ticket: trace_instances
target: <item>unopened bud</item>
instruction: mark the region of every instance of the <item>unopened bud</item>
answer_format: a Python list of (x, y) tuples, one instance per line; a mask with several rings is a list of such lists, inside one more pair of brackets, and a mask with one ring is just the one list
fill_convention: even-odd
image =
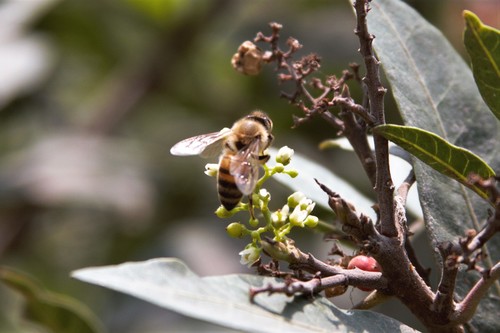
[(276, 157), (276, 161), (286, 166), (287, 165), (289, 164), (292, 156), (293, 156), (294, 152), (295, 151), (287, 146), (283, 146), (285, 147), (280, 148)]
[(240, 238), (244, 236), (245, 234), (246, 229), (241, 223), (233, 222), (226, 227), (226, 232), (227, 230), (228, 235), (234, 238)]
[(219, 165), (217, 164), (211, 163), (207, 163), (205, 167), (205, 174), (211, 177), (216, 177), (218, 172)]
[(316, 227), (318, 225), (319, 221), (318, 217), (317, 217), (313, 215), (309, 215), (304, 222), (304, 225), (308, 226), (306, 227), (312, 228)]
[(301, 192), (294, 192), (293, 194), (289, 196), (287, 200), (287, 204), (292, 208), (294, 208), (298, 205), (299, 205), (302, 199), (306, 198), (305, 194)]
[(223, 206), (220, 206), (215, 212), (216, 215), (220, 218), (225, 218), (230, 217), (234, 215), (235, 214), (230, 211), (226, 210)]

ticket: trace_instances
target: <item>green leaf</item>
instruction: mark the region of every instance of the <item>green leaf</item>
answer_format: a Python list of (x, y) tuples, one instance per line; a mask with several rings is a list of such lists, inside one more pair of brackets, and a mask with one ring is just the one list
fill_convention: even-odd
[(425, 163), (441, 173), (450, 177), (469, 187), (485, 199), (488, 199), (488, 194), (482, 188), (475, 186), (468, 181), (468, 176), (473, 173), (478, 175), (485, 179), (489, 178), (495, 175), (494, 171), (478, 156), (466, 149), (454, 145), (435, 134), (418, 128), (409, 126), (387, 125), (382, 125), (373, 129), (374, 132), (382, 135), (389, 140), (397, 144)]
[(496, 117), (500, 120), (500, 31), (492, 27), (483, 24), (475, 14), (469, 11), (465, 10), (463, 14), (465, 19), (466, 27), (464, 34), (464, 43), (471, 60), (473, 73), (476, 82), (482, 97)]
[(18, 271), (5, 267), (0, 267), (0, 280), (8, 286), (20, 293), (25, 299), (25, 306), (24, 315), (26, 319), (50, 329), (50, 332), (57, 333), (100, 333), (105, 331), (102, 325), (90, 310), (83, 304), (75, 300), (64, 295), (48, 291), (36, 281), (28, 276)]
[(249, 275), (231, 275), (200, 278), (187, 268), (184, 263), (172, 258), (160, 258), (143, 262), (125, 263), (121, 265), (81, 269), (73, 272), (72, 276), (80, 280), (95, 284), (131, 295), (165, 308), (178, 312), (185, 315), (239, 330), (255, 332), (359, 332), (363, 331), (378, 332), (415, 332), (411, 328), (395, 320), (378, 313), (367, 311), (348, 311), (339, 309), (323, 297), (315, 296), (313, 300), (308, 297), (288, 297), (282, 294), (269, 295), (265, 294), (258, 295), (253, 304), (249, 299), (249, 287), (260, 286), (270, 283), (280, 283), (278, 279)]
[[(376, 36), (373, 44), (386, 76), (390, 83), (392, 92), (405, 125), (417, 127), (434, 133), (453, 144), (467, 149), (482, 157), (494, 170), (500, 170), (500, 123), (492, 114), (480, 95), (469, 67), (440, 32), (426, 21), (414, 10), (401, 1), (395, 0), (377, 0), (370, 3), (372, 9), (368, 16), (368, 25), (370, 32)], [(443, 241), (451, 241), (463, 236), (467, 229), (480, 229), (488, 215), (489, 204), (463, 185), (436, 171), (419, 160), (414, 160), (414, 168), (427, 230), (434, 246)], [(495, 312), (490, 308), (500, 308), (500, 302), (497, 296), (490, 295), (482, 300), (472, 323), (478, 331), (500, 331), (500, 323)], [(500, 260), (500, 242), (488, 242), (487, 250), (490, 260), (495, 261)], [(469, 278), (461, 278), (457, 281), (459, 290), (458, 297), (464, 297), (464, 291), (470, 289), (474, 281)], [(497, 287), (491, 293), (499, 292)]]

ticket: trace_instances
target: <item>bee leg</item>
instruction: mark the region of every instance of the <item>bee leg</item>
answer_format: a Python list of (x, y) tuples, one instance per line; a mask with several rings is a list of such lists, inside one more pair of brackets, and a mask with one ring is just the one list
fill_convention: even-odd
[(259, 163), (264, 164), (270, 159), (270, 155), (261, 155), (258, 157)]
[(254, 210), (253, 207), (253, 202), (252, 195), (251, 193), (248, 197), (249, 203), (249, 208), (252, 221), (253, 220), (255, 220)]

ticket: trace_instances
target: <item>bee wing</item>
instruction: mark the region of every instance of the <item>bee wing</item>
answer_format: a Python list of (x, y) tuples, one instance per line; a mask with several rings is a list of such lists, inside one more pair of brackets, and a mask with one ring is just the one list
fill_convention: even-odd
[(230, 172), (233, 177), (234, 175), (235, 182), (238, 188), (244, 195), (248, 195), (252, 193), (258, 180), (259, 172), (258, 154), (259, 150), (259, 141), (255, 140), (247, 147), (241, 150), (231, 158)]
[(219, 154), (222, 148), (223, 141), (231, 132), (230, 128), (225, 128), (218, 132), (209, 133), (196, 136), (185, 139), (181, 141), (176, 144), (170, 149), (170, 154), (178, 156), (182, 156), (199, 155), (205, 158), (216, 156)]

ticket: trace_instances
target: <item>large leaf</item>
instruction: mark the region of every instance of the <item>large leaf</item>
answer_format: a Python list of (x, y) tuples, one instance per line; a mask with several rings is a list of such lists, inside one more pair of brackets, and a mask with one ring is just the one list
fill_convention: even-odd
[[(491, 113), (479, 94), (471, 72), (468, 66), (439, 31), (427, 22), (415, 11), (399, 0), (378, 0), (371, 2), (372, 9), (368, 16), (369, 29), (376, 37), (373, 44), (391, 86), (396, 103), (406, 125), (418, 127), (432, 132), (454, 144), (472, 151), (483, 158), (494, 170), (500, 170), (500, 137), (499, 122)], [(428, 231), (434, 245), (442, 241), (455, 240), (469, 228), (480, 229), (487, 216), (488, 204), (464, 186), (445, 176), (419, 161), (415, 159), (414, 166), (418, 183), (420, 198)], [(495, 312), (490, 311), (489, 305), (500, 309), (500, 302), (494, 296), (483, 299), (473, 323), (477, 327), (486, 331), (500, 331), (500, 324)], [(495, 261), (500, 258), (500, 244), (496, 239), (488, 243), (490, 257)], [(461, 290), (469, 289), (472, 283), (471, 279), (460, 279), (458, 283)]]
[(126, 263), (116, 266), (112, 266), (82, 269), (74, 272), (73, 277), (91, 283), (99, 285), (131, 295), (165, 308), (176, 311), (182, 314), (239, 330), (254, 332), (356, 332), (366, 331), (375, 332), (414, 332), (414, 330), (393, 319), (371, 311), (349, 311), (338, 309), (325, 298), (318, 296), (313, 299), (299, 297), (291, 298), (281, 294), (268, 295), (263, 294), (256, 297), (255, 304), (249, 301), (249, 287), (260, 286), (270, 283), (278, 283), (277, 279), (248, 275), (232, 275), (209, 277), (198, 277), (177, 259), (161, 258), (144, 262)]
[[(355, 205), (356, 209), (360, 211), (374, 219), (377, 218), (372, 208), (374, 202), (369, 199), (349, 183), (328, 169), (316, 162), (304, 156), (299, 153), (295, 152), (288, 167), (298, 170), (298, 176), (292, 179), (288, 175), (282, 174), (277, 174), (272, 178), (295, 191), (302, 191), (306, 196), (325, 208), (330, 209), (328, 203), (328, 198), (315, 181), (315, 178), (320, 182), (325, 184), (344, 198)], [(276, 148), (269, 148), (269, 152), (274, 158), (278, 151)]]
[[(356, 210), (363, 213), (368, 216), (375, 222), (377, 218), (375, 211), (372, 208), (374, 201), (368, 198), (350, 183), (314, 160), (299, 153), (295, 152), (288, 167), (298, 171), (298, 176), (292, 179), (287, 174), (276, 174), (272, 178), (294, 191), (300, 191), (324, 208), (330, 210), (328, 203), (328, 198), (315, 181), (315, 179), (326, 185), (355, 206)], [(393, 144), (390, 148), (391, 153), (390, 158), (390, 169), (396, 186), (400, 185), (408, 175), (411, 168), (408, 159), (401, 156), (396, 156), (403, 153), (409, 156), (409, 154), (397, 146)], [(408, 212), (415, 218), (422, 219), (422, 212), (420, 205), (416, 188), (412, 188), (409, 193), (406, 207)], [(345, 138), (341, 138), (330, 141), (330, 148), (335, 147), (350, 151), (354, 153), (353, 148)], [(274, 148), (269, 148), (269, 153), (273, 158), (277, 155), (278, 149)], [(368, 141), (372, 144), (372, 139)]]
[(48, 291), (36, 281), (23, 273), (6, 267), (0, 267), (0, 280), (7, 285), (21, 294), (25, 298), (24, 317), (28, 320), (49, 329), (53, 333), (97, 333), (104, 332), (103, 326), (90, 310), (83, 304), (74, 299), (68, 297), (64, 295)]
[(466, 24), (466, 28), (464, 34), (464, 42), (472, 64), (473, 74), (481, 94), (483, 98), (497, 118), (500, 119), (500, 31), (483, 24), (475, 14), (469, 11), (464, 11), (464, 16)]
[(409, 126), (387, 125), (382, 125), (373, 129), (374, 132), (382, 135), (406, 150), (425, 163), (441, 173), (450, 177), (469, 187), (474, 191), (487, 200), (489, 195), (481, 188), (472, 184), (468, 180), (469, 174), (476, 174), (485, 179), (487, 179), (495, 175), (494, 171), (479, 157), (470, 151), (452, 144), (435, 134), (418, 128)]

